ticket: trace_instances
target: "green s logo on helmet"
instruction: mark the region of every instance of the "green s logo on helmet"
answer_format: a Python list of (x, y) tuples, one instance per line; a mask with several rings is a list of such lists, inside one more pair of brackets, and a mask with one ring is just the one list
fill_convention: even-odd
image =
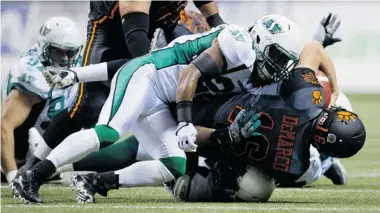
[(283, 32), (283, 27), (273, 19), (271, 18), (266, 18), (268, 19), (264, 19), (263, 22), (264, 27), (272, 34), (283, 33), (284, 31)]

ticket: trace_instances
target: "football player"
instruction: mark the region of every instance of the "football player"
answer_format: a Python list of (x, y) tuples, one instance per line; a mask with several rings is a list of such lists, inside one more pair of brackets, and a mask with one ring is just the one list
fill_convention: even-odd
[[(47, 83), (42, 73), (46, 67), (61, 68), (69, 68), (79, 66), (82, 60), (81, 56), (82, 44), (79, 30), (74, 22), (70, 18), (57, 16), (46, 20), (39, 30), (37, 43), (19, 56), (16, 63), (11, 69), (3, 86), (2, 95), (3, 103), (1, 137), (1, 164), (2, 170), (5, 174), (8, 182), (12, 181), (16, 175), (18, 167), (23, 166), (29, 148), (28, 141), (28, 130), (32, 127), (36, 128), (31, 131), (32, 136), (37, 129), (39, 133), (43, 133), (51, 120), (59, 113), (70, 105), (74, 103), (78, 89), (78, 84), (62, 89), (51, 89)], [(45, 158), (47, 153), (40, 149), (47, 146), (41, 143), (35, 153), (38, 157)]]

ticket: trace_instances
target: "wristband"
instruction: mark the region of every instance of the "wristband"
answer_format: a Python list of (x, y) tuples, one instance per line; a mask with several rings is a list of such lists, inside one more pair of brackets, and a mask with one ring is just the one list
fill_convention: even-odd
[(182, 101), (177, 103), (177, 121), (180, 122), (184, 122), (191, 123), (192, 121), (192, 101)]
[(211, 28), (215, 27), (222, 24), (226, 24), (225, 23), (221, 17), (220, 17), (219, 13), (215, 13), (217, 14), (212, 15), (208, 17), (207, 17), (206, 21)]

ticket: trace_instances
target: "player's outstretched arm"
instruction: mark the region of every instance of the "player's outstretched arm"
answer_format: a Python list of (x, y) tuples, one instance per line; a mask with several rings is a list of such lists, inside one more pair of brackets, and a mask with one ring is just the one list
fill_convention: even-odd
[(148, 53), (150, 49), (150, 41), (148, 37), (149, 27), (149, 12), (151, 4), (151, 1), (147, 0), (141, 1), (135, 1), (119, 0), (119, 10), (122, 22), (123, 30), (126, 43), (127, 47), (133, 58), (138, 57), (144, 55)]
[(112, 79), (119, 69), (130, 60), (128, 59), (119, 59), (113, 61), (105, 62), (82, 67), (76, 67), (68, 69), (64, 68), (47, 67), (43, 72), (44, 77), (51, 87), (56, 88), (60, 88), (60, 89), (68, 87), (73, 85), (79, 82), (89, 82), (104, 81)]
[(194, 143), (196, 138), (197, 132), (192, 123), (192, 101), (197, 87), (198, 79), (202, 76), (210, 76), (220, 75), (224, 63), (223, 60), (220, 48), (216, 40), (215, 41), (212, 46), (203, 52), (187, 66), (187, 67), (180, 71), (179, 75), (178, 84), (176, 92), (177, 110), (177, 119), (179, 123), (177, 129), (176, 134), (179, 138), (178, 144), (180, 148), (186, 151), (196, 151), (196, 146)]
[(205, 18), (208, 24), (211, 28), (214, 27), (215, 27), (221, 24), (225, 24), (225, 23), (221, 17), (220, 18), (219, 11), (217, 5), (214, 1), (201, 1), (195, 0), (193, 1), (195, 5), (200, 11)]
[(15, 147), (14, 130), (22, 124), (27, 118), (33, 106), (41, 101), (40, 97), (33, 95), (24, 93), (14, 89), (10, 93), (6, 100), (4, 105), (2, 109), (1, 124), (1, 166), (3, 171), (6, 176), (8, 182), (11, 182), (14, 178), (17, 172), (17, 167), (15, 157)]
[(315, 72), (319, 69), (324, 72), (327, 76), (331, 85), (332, 90), (331, 93), (331, 97), (330, 106), (334, 105), (339, 94), (339, 88), (337, 80), (335, 67), (331, 59), (328, 55), (326, 51), (320, 42), (316, 41), (311, 41), (305, 45), (300, 55), (299, 61), (296, 67), (300, 68), (305, 67), (309, 68), (315, 71)]

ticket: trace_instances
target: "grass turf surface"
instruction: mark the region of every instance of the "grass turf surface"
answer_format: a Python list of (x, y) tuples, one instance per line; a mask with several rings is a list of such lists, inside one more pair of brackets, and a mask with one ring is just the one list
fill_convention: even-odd
[(300, 189), (276, 189), (268, 203), (183, 203), (175, 201), (165, 189), (158, 187), (122, 189), (110, 192), (107, 198), (97, 196), (97, 204), (75, 204), (75, 195), (67, 186), (53, 185), (46, 185), (41, 188), (41, 195), (44, 199), (45, 205), (23, 205), (20, 200), (12, 199), (9, 188), (1, 188), (1, 212), (30, 213), (39, 212), (43, 213), (58, 212), (90, 212), (94, 213), (107, 212), (193, 212), (201, 213), (206, 212), (232, 212), (236, 213), (243, 212), (331, 212), (380, 212), (380, 131), (377, 123), (380, 117), (378, 111), (380, 107), (380, 95), (351, 95), (349, 97), (355, 110), (359, 115), (366, 126), (367, 138), (364, 148), (354, 157), (342, 160), (348, 174), (348, 184), (344, 186), (334, 186), (328, 179), (323, 178), (310, 186)]

